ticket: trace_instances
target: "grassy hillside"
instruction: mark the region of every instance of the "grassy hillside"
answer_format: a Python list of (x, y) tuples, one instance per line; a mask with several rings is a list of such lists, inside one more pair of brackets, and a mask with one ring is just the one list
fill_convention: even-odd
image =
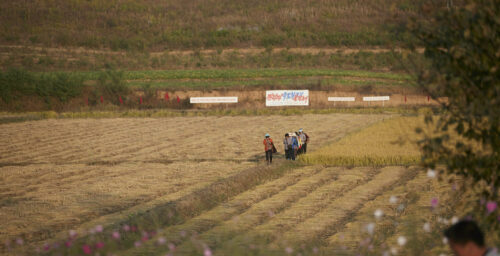
[(252, 0), (248, 1), (220, 0), (173, 0), (169, 1), (149, 0), (25, 0), (21, 1), (0, 1), (0, 43), (12, 45), (38, 45), (56, 47), (78, 46), (89, 48), (109, 48), (115, 50), (150, 50), (243, 47), (260, 47), (279, 46), (283, 47), (336, 46), (376, 46), (392, 44), (407, 40), (407, 35), (402, 31), (404, 18), (420, 9), (420, 1), (398, 0), (313, 0), (309, 1), (295, 0)]

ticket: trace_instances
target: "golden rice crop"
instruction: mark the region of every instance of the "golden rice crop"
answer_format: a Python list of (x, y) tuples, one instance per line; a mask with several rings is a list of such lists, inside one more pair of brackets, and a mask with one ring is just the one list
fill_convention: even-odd
[(420, 162), (420, 151), (417, 144), (417, 140), (421, 137), (414, 131), (418, 127), (422, 127), (425, 125), (423, 117), (398, 117), (389, 120), (385, 120), (360, 131), (345, 137), (333, 144), (322, 148), (313, 153), (302, 156), (300, 160), (306, 163), (313, 164), (321, 164), (339, 166), (368, 166), (373, 165), (377, 166), (386, 165), (408, 165)]

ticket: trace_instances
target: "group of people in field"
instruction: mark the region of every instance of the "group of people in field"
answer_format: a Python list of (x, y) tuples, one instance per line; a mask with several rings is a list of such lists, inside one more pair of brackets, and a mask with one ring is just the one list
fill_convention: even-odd
[[(309, 138), (308, 134), (304, 132), (302, 128), (297, 131), (298, 132), (285, 133), (283, 142), (286, 160), (295, 160), (299, 154), (307, 154), (307, 145), (309, 142)], [(266, 162), (270, 165), (272, 162), (273, 153), (277, 153), (277, 150), (270, 135), (267, 133), (263, 142), (265, 148)]]

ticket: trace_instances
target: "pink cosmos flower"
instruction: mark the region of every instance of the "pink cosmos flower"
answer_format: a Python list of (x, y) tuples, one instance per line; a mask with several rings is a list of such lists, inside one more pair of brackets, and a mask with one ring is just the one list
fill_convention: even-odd
[(164, 237), (160, 237), (157, 239), (157, 243), (160, 245), (162, 245), (166, 243), (166, 239)]
[(140, 247), (142, 245), (141, 241), (136, 241), (134, 244), (135, 247)]
[(204, 252), (204, 256), (212, 256), (212, 252), (209, 248), (205, 248)]
[(118, 231), (114, 231), (112, 234), (112, 238), (117, 240), (120, 239), (120, 233)]
[(293, 249), (290, 247), (286, 247), (285, 250), (286, 253), (289, 254), (293, 253)]
[(90, 255), (92, 252), (92, 250), (90, 246), (88, 245), (84, 245), (83, 244), (82, 249), (84, 253), (85, 254)]
[(497, 203), (493, 201), (488, 201), (486, 205), (486, 210), (487, 208), (488, 213), (491, 213), (496, 210), (497, 206)]
[(176, 248), (176, 247), (173, 243), (169, 243), (168, 246), (170, 251), (174, 251)]
[(97, 225), (94, 230), (96, 231), (94, 232), (101, 233), (103, 230), (103, 226), (101, 225)]
[(432, 208), (436, 208), (438, 206), (439, 202), (437, 198), (433, 198), (431, 201), (431, 206)]
[(123, 225), (122, 229), (127, 232), (130, 231), (130, 226), (126, 224), (124, 225)]
[(98, 242), (95, 244), (95, 248), (98, 249), (99, 249), (104, 247), (104, 243), (102, 242)]
[(66, 247), (69, 248), (72, 246), (72, 241), (66, 241), (65, 244)]
[(76, 237), (77, 236), (77, 232), (74, 230), (69, 230), (68, 234), (69, 232), (69, 237), (72, 239)]

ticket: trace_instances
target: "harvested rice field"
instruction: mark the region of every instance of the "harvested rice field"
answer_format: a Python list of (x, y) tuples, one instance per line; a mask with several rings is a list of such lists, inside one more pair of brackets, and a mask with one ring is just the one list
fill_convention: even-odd
[[(454, 189), (405, 159), (420, 156), (413, 143), (417, 138), (413, 130), (424, 122), (421, 117), (404, 117), (385, 114), (310, 114), (291, 116), (231, 116), (144, 118), (55, 119), (1, 124), (0, 135), (2, 147), (0, 151), (0, 236), (2, 254), (11, 255), (301, 255), (421, 255), (423, 249), (419, 245), (441, 240), (439, 231), (450, 222), (463, 195), (460, 189), (464, 184), (456, 180)], [(299, 161), (284, 160), (282, 141), (283, 133), (303, 128), (311, 138), (307, 155), (299, 157)], [(265, 163), (262, 141), (264, 133), (270, 133), (279, 151), (271, 166)], [(444, 243), (425, 248), (426, 256), (450, 253)], [(396, 160), (386, 163), (375, 158), (384, 156), (383, 151)], [(327, 158), (348, 158), (354, 160), (345, 165)], [(404, 137), (413, 138), (404, 144), (393, 142)], [(405, 246), (400, 243), (402, 238), (412, 241)]]
[[(0, 241), (22, 237), (26, 242), (41, 243), (54, 238), (70, 229), (83, 230), (98, 224), (107, 225), (125, 220), (136, 213), (174, 202), (210, 185), (240, 174), (245, 171), (253, 174), (252, 168), (261, 169), (265, 166), (262, 141), (264, 133), (268, 132), (275, 139), (279, 152), (276, 157), (276, 167), (284, 156), (281, 141), (284, 133), (302, 128), (311, 136), (310, 152), (366, 126), (390, 117), (386, 115), (332, 114), (326, 115), (230, 117), (181, 117), (157, 119), (56, 119), (5, 124), (0, 127), (0, 219)], [(314, 175), (312, 170), (299, 175), (291, 173), (284, 177), (289, 180), (276, 180), (279, 184), (268, 189), (285, 188), (305, 176)], [(310, 178), (324, 184), (334, 177), (326, 169)], [(264, 174), (263, 179), (275, 179), (271, 174), (271, 169)], [(259, 197), (271, 196), (268, 191)]]

